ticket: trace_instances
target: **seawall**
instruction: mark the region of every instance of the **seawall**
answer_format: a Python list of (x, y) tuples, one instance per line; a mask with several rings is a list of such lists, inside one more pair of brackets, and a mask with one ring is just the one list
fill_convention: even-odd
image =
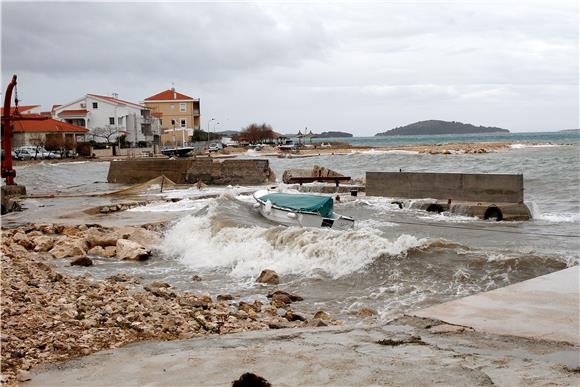
[[(494, 218), (498, 220), (528, 220), (532, 217), (530, 210), (524, 203), (524, 184), (523, 175), (493, 174), (421, 173), (397, 172), (366, 172), (366, 196), (380, 196), (401, 199), (433, 199), (420, 203), (420, 208), (432, 212), (448, 211), (470, 216), (475, 216), (485, 219)], [(395, 202), (402, 206), (402, 201)]]
[(222, 185), (235, 184), (248, 185), (265, 184), (275, 179), (274, 173), (270, 170), (268, 160), (256, 159), (245, 160), (233, 159), (220, 160), (185, 158), (183, 159), (140, 159), (118, 160), (111, 161), (107, 178), (109, 183), (134, 184), (143, 183), (162, 175), (179, 184), (195, 183), (202, 180), (205, 184)]

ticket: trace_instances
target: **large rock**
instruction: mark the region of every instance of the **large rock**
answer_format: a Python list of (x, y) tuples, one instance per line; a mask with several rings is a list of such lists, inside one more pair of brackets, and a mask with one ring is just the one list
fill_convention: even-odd
[(26, 248), (27, 249), (32, 249), (34, 246), (33, 242), (30, 239), (25, 233), (18, 232), (12, 237), (13, 241)]
[(52, 249), (54, 245), (54, 238), (53, 238), (49, 236), (43, 236), (38, 236), (33, 239), (33, 241), (35, 245), (34, 251), (39, 252), (46, 252)]
[(161, 242), (161, 238), (159, 233), (152, 231), (144, 229), (144, 228), (139, 227), (134, 229), (134, 231), (129, 235), (128, 239), (149, 248), (156, 246)]
[(108, 232), (104, 232), (94, 227), (91, 227), (86, 232), (86, 239), (91, 247), (98, 246), (104, 247), (109, 246), (116, 246), (117, 240), (122, 239), (123, 236), (117, 232), (113, 231)]
[(147, 260), (150, 256), (150, 251), (138, 243), (133, 241), (122, 239), (118, 239), (116, 246), (116, 250), (118, 258), (125, 260), (139, 260), (137, 261)]
[(67, 257), (84, 256), (86, 253), (86, 243), (81, 240), (61, 239), (63, 240), (58, 241), (50, 251), (50, 254), (55, 258), (59, 259)]
[(279, 284), (279, 277), (278, 275), (275, 271), (268, 269), (262, 271), (260, 275), (256, 280), (256, 282), (260, 283), (271, 284)]

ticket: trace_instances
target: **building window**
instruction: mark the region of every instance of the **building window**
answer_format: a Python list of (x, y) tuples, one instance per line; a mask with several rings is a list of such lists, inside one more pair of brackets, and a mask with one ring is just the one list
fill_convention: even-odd
[(175, 104), (171, 104), (170, 107), (171, 110), (174, 110), (175, 108)]
[(83, 110), (84, 109), (86, 108), (86, 104), (85, 103), (81, 103), (80, 106)]
[(176, 122), (173, 118), (171, 121), (171, 125), (174, 126), (175, 126)]
[(109, 123), (110, 125), (114, 125), (115, 123), (115, 118), (113, 117), (109, 117)]
[(186, 120), (184, 119), (182, 119), (180, 123), (181, 128), (185, 128), (186, 126)]
[(162, 126), (163, 124), (163, 123), (162, 119), (159, 119), (159, 125)]
[(98, 104), (97, 102), (93, 102), (92, 104), (92, 108), (94, 109), (98, 109)]
[(181, 103), (180, 102), (179, 107), (180, 112), (186, 112), (186, 105), (185, 103)]

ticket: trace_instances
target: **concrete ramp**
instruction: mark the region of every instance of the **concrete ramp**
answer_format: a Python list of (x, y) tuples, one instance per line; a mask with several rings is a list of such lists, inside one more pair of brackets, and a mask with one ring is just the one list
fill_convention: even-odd
[(427, 308), (412, 315), (419, 317), (441, 320), (450, 324), (472, 327), (476, 330), (489, 333), (569, 343), (580, 346), (580, 283), (580, 273), (579, 266), (570, 268), (502, 288)]

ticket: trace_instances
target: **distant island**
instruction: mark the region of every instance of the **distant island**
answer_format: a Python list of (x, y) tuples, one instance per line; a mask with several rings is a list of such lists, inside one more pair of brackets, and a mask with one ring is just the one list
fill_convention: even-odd
[(338, 131), (327, 131), (319, 134), (315, 134), (312, 138), (338, 138), (342, 137), (344, 138), (349, 137), (353, 137), (354, 136), (350, 133)]
[(225, 137), (231, 137), (231, 136), (239, 134), (239, 131), (233, 130), (226, 130), (224, 131), (216, 132), (216, 133)]
[(565, 133), (576, 133), (580, 132), (580, 129), (563, 129), (565, 130), (561, 130), (558, 132)]
[(418, 122), (401, 127), (398, 127), (382, 133), (378, 133), (374, 136), (389, 136), (412, 135), (430, 135), (453, 134), (469, 134), (492, 133), (509, 133), (510, 131), (502, 128), (494, 127), (475, 126), (471, 124), (466, 124), (459, 122), (451, 121), (451, 122), (439, 120), (428, 120)]

